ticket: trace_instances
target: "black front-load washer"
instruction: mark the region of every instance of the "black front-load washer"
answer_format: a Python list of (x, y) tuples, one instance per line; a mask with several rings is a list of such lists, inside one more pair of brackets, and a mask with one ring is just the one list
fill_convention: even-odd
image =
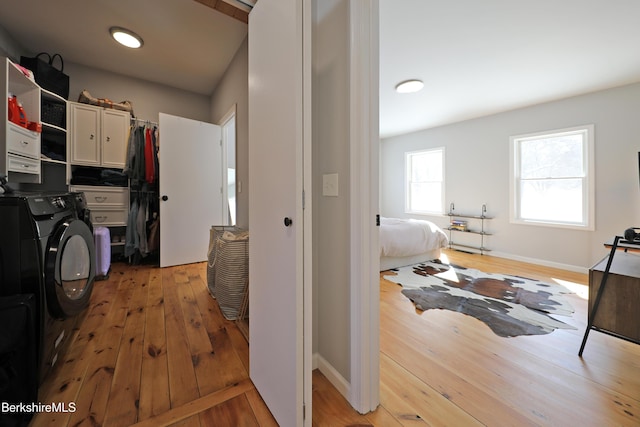
[(95, 276), (95, 262), (93, 234), (86, 222), (78, 218), (76, 195), (69, 193), (16, 193), (0, 195), (0, 296), (34, 294), (37, 317), (36, 325), (38, 340), (38, 375), (41, 382), (64, 350), (80, 313), (88, 306)]

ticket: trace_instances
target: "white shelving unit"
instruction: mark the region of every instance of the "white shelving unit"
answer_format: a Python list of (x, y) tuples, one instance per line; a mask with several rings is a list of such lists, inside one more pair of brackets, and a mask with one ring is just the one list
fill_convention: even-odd
[(33, 131), (9, 121), (8, 97), (16, 95), (17, 101), (22, 105), (27, 121), (40, 123), (40, 109), (41, 89), (34, 81), (30, 79), (9, 59), (5, 57), (4, 62), (0, 68), (0, 90), (4, 95), (5, 100), (0, 104), (0, 153), (0, 173), (7, 174), (9, 182), (24, 183), (41, 183), (40, 147), (41, 137), (39, 132)]
[[(449, 211), (447, 215), (450, 217), (450, 223), (447, 228), (449, 232), (449, 248), (458, 249), (463, 249), (476, 251), (482, 255), (491, 250), (485, 247), (485, 237), (490, 235), (485, 228), (485, 221), (493, 218), (486, 215), (486, 205), (482, 205), (480, 214), (476, 215), (465, 213), (455, 213), (455, 204), (451, 202)], [(459, 238), (463, 234), (474, 235), (478, 236), (480, 243), (479, 245), (468, 244), (466, 239), (464, 243), (459, 242), (455, 242), (454, 237), (455, 233), (460, 233)]]

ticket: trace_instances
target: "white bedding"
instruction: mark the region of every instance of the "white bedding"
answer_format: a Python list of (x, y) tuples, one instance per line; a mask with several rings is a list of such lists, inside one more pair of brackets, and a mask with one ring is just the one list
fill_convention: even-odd
[(429, 221), (424, 220), (389, 218), (382, 217), (380, 225), (380, 257), (404, 257), (417, 255), (445, 248), (448, 244), (448, 238), (444, 231), (435, 224)]

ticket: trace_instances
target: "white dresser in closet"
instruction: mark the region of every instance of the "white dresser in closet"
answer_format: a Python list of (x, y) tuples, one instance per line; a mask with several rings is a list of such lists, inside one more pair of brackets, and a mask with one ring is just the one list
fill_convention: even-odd
[(88, 186), (71, 186), (69, 191), (78, 192), (84, 192), (87, 203), (87, 207), (91, 210), (91, 219), (94, 226), (117, 227), (122, 226), (126, 226), (129, 207), (129, 187)]

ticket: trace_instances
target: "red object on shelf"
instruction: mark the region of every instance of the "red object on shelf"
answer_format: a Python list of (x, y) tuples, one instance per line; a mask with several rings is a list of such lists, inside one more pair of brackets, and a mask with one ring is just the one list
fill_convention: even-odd
[(17, 102), (17, 98), (14, 96), (12, 96), (8, 98), (8, 120), (12, 122), (17, 124), (16, 120), (19, 115), (18, 105)]
[(42, 132), (42, 127), (41, 123), (35, 122), (28, 122), (26, 128), (32, 131), (34, 131), (40, 133)]
[(15, 95), (8, 99), (8, 120), (20, 126), (27, 128), (28, 122), (26, 118), (25, 112), (22, 106), (18, 102)]

